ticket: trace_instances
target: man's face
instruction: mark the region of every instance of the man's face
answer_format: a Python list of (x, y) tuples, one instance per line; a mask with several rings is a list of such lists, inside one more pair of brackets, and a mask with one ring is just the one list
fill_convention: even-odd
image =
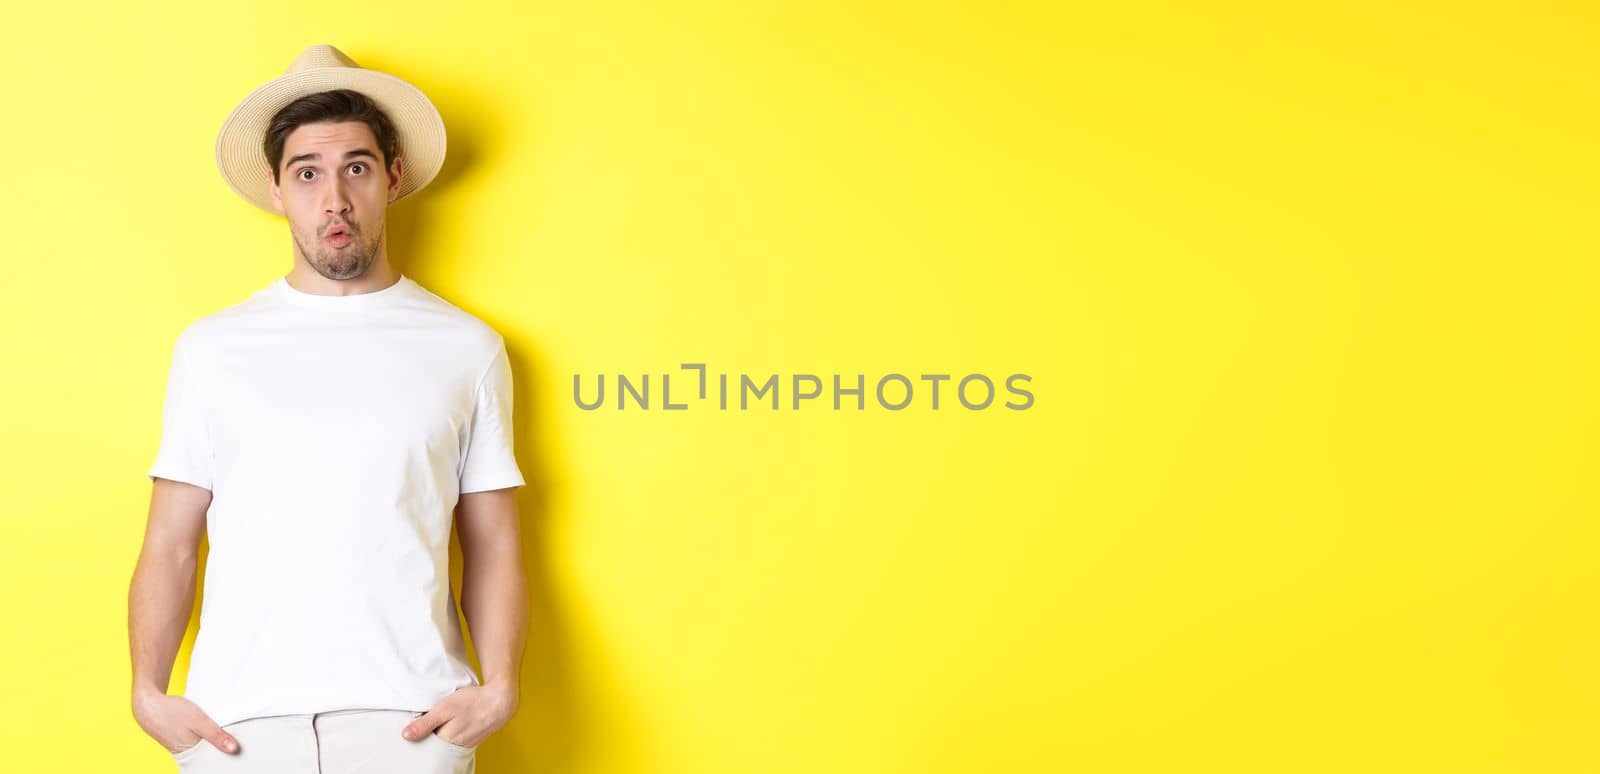
[(270, 190), (274, 204), (287, 217), (298, 253), (316, 272), (330, 279), (348, 279), (362, 276), (379, 254), (384, 233), (387, 206), (398, 195), (403, 160), (396, 158), (390, 170), (385, 170), (377, 142), (369, 127), (363, 122), (311, 123), (296, 128), (286, 137), (278, 181)]

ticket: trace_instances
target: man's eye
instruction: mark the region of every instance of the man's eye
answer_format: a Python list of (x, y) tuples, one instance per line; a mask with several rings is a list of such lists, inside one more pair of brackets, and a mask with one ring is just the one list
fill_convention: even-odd
[(309, 169), (303, 169), (298, 173), (298, 177), (302, 180), (308, 180), (307, 174), (309, 173), (314, 174), (314, 171), (308, 168)]
[(364, 171), (365, 167), (363, 163), (358, 162), (351, 165), (351, 169), (357, 171), (357, 172)]

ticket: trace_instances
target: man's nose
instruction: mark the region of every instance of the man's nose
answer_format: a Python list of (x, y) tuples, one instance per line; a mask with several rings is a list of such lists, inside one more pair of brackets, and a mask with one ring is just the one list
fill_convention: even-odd
[(351, 204), (345, 184), (336, 178), (326, 189), (326, 199), (324, 203), (325, 212), (335, 214), (344, 214), (350, 211)]

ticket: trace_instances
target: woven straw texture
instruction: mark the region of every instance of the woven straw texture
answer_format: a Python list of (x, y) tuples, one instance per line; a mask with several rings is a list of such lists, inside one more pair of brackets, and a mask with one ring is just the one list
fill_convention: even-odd
[(442, 118), (430, 100), (418, 88), (390, 74), (362, 68), (333, 46), (319, 45), (306, 49), (284, 74), (254, 90), (232, 111), (217, 134), (216, 161), (223, 178), (235, 192), (258, 207), (275, 215), (270, 196), (271, 170), (262, 147), (268, 125), (275, 112), (301, 96), (321, 91), (345, 88), (361, 92), (373, 100), (391, 119), (399, 136), (400, 156), (406, 161), (396, 202), (428, 185), (442, 167), (446, 149), (446, 134)]

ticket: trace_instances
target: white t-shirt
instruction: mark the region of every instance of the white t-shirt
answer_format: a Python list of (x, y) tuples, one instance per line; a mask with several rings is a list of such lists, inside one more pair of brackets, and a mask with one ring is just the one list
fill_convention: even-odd
[(210, 548), (204, 581), (202, 611), (184, 695), (220, 725), (255, 717), (357, 708), (425, 710), (458, 687), (481, 684), (467, 660), (449, 574), (448, 540), (459, 494), (524, 485), (513, 451), (512, 379), (503, 339), (494, 329), (402, 275), (397, 283), (375, 292), (336, 297), (305, 293), (280, 278), (242, 302), (186, 326), (173, 348), (158, 455), (148, 475), (190, 483), (213, 491), (206, 522)]

